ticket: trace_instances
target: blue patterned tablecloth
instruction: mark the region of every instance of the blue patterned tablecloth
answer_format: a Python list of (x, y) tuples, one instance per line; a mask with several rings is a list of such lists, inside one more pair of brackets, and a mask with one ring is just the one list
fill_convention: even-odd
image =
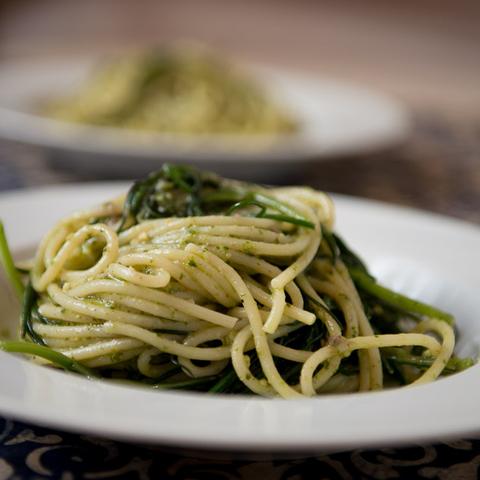
[[(114, 441), (52, 430), (11, 420), (0, 418), (0, 479), (125, 479), (260, 480), (343, 479), (410, 479), (471, 480), (479, 478), (480, 444), (479, 440), (439, 441), (434, 445), (393, 449), (361, 450), (311, 457), (297, 460), (271, 459), (248, 461), (235, 454), (215, 453), (216, 459), (208, 459), (203, 452), (193, 452), (170, 446), (151, 448), (130, 445)], [(306, 171), (305, 178), (312, 185), (327, 190), (370, 197), (434, 210), (480, 223), (480, 125), (456, 126), (428, 119), (420, 119), (410, 145), (401, 150), (362, 158), (337, 160)], [(50, 167), (43, 152), (0, 142), (0, 191), (77, 180), (74, 173), (66, 171), (59, 172)], [(425, 189), (426, 183), (437, 187)]]
[(217, 458), (205, 458), (205, 453), (185, 452), (181, 449), (164, 451), (160, 448), (147, 448), (86, 436), (60, 432), (12, 421), (0, 419), (0, 479), (92, 479), (108, 479), (112, 478), (139, 480), (155, 479), (228, 480), (334, 480), (379, 479), (383, 480), (403, 478), (408, 479), (475, 480), (480, 462), (480, 441), (468, 440), (397, 449), (359, 450), (327, 455), (321, 455), (295, 460), (237, 460), (235, 454), (224, 454)]

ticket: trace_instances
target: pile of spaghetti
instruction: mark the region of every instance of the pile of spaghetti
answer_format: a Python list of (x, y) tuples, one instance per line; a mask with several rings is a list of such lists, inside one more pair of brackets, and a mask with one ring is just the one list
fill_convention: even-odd
[(187, 134), (200, 135), (211, 134), (230, 135), (245, 134), (252, 135), (263, 134), (272, 135), (293, 133), (299, 129), (298, 123), (287, 110), (277, 103), (270, 93), (265, 91), (261, 84), (232, 65), (201, 48), (150, 51), (133, 54), (102, 62), (83, 86), (69, 96), (48, 101), (42, 109), (43, 113), (56, 119), (83, 124), (114, 127), (169, 134)]
[[(453, 318), (444, 312), (391, 291), (377, 283), (360, 260), (332, 230), (334, 218), (333, 204), (326, 194), (305, 187), (267, 188), (228, 180), (187, 167), (166, 165), (161, 170), (134, 184), (127, 195), (62, 220), (43, 238), (30, 271), (24, 298), (22, 333), (26, 340), (16, 349), (49, 363), (92, 376), (140, 382), (158, 388), (183, 388), (212, 392), (245, 393), (292, 398), (324, 393), (378, 390), (390, 385), (419, 384), (434, 380), (441, 374), (461, 370), (473, 362), (455, 358)], [(16, 350), (6, 342), (3, 349)]]

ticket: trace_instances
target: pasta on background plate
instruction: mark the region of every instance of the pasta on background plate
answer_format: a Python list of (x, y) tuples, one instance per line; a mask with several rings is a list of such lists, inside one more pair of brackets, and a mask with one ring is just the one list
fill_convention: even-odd
[(62, 98), (58, 97), (44, 102), (42, 112), (48, 116), (60, 120), (82, 124), (114, 127), (133, 130), (169, 134), (203, 135), (207, 134), (228, 135), (262, 134), (271, 135), (290, 134), (298, 131), (299, 125), (286, 107), (277, 104), (261, 82), (205, 49), (206, 48), (176, 48), (155, 50), (126, 55), (104, 61), (96, 67), (84, 85)]

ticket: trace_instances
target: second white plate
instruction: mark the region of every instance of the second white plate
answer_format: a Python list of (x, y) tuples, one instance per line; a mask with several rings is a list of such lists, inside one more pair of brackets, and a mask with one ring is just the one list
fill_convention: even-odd
[(70, 124), (45, 117), (37, 110), (38, 101), (73, 90), (87, 77), (95, 62), (91, 59), (50, 60), (3, 64), (0, 69), (0, 137), (47, 148), (53, 153), (62, 153), (56, 161), (65, 167), (135, 176), (140, 172), (154, 170), (164, 161), (181, 161), (214, 168), (222, 174), (248, 176), (248, 167), (254, 167), (257, 179), (260, 169), (270, 169), (271, 174), (279, 173), (272, 168), (272, 164), (284, 171), (304, 160), (315, 160), (368, 152), (400, 142), (406, 137), (409, 129), (408, 115), (396, 101), (378, 92), (332, 79), (302, 75), (288, 71), (256, 66), (249, 67), (253, 76), (278, 103), (288, 108), (301, 124), (299, 133), (275, 137), (259, 136), (185, 135), (170, 135), (130, 131), (123, 129)]

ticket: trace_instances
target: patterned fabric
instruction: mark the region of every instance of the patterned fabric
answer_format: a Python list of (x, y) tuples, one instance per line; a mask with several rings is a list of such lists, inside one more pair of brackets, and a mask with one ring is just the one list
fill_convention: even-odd
[[(473, 480), (480, 477), (480, 440), (466, 440), (438, 443), (432, 446), (413, 446), (398, 449), (358, 450), (293, 460), (271, 459), (248, 461), (238, 454), (194, 452), (172, 447), (168, 449), (139, 447), (97, 438), (54, 431), (0, 418), (0, 479), (136, 479), (247, 480), (309, 480), (406, 479)], [(367, 197), (424, 208), (480, 223), (480, 138), (478, 126), (453, 124), (437, 118), (419, 116), (411, 142), (403, 148), (394, 152), (385, 152), (360, 158), (347, 158), (315, 165), (295, 178), (295, 182), (305, 182), (322, 189)], [(79, 180), (73, 173), (53, 170), (41, 152), (0, 142), (0, 190)]]
[(59, 432), (0, 419), (0, 480), (12, 479), (63, 479), (108, 479), (112, 478), (130, 480), (166, 479), (217, 480), (338, 480), (375, 479), (383, 480), (403, 478), (407, 479), (476, 480), (480, 458), (480, 441), (467, 440), (438, 444), (433, 446), (375, 450), (357, 450), (349, 452), (317, 456), (296, 460), (267, 459), (260, 461), (239, 460), (235, 454), (206, 454), (195, 457), (195, 452), (186, 452), (134, 446), (102, 439)]

